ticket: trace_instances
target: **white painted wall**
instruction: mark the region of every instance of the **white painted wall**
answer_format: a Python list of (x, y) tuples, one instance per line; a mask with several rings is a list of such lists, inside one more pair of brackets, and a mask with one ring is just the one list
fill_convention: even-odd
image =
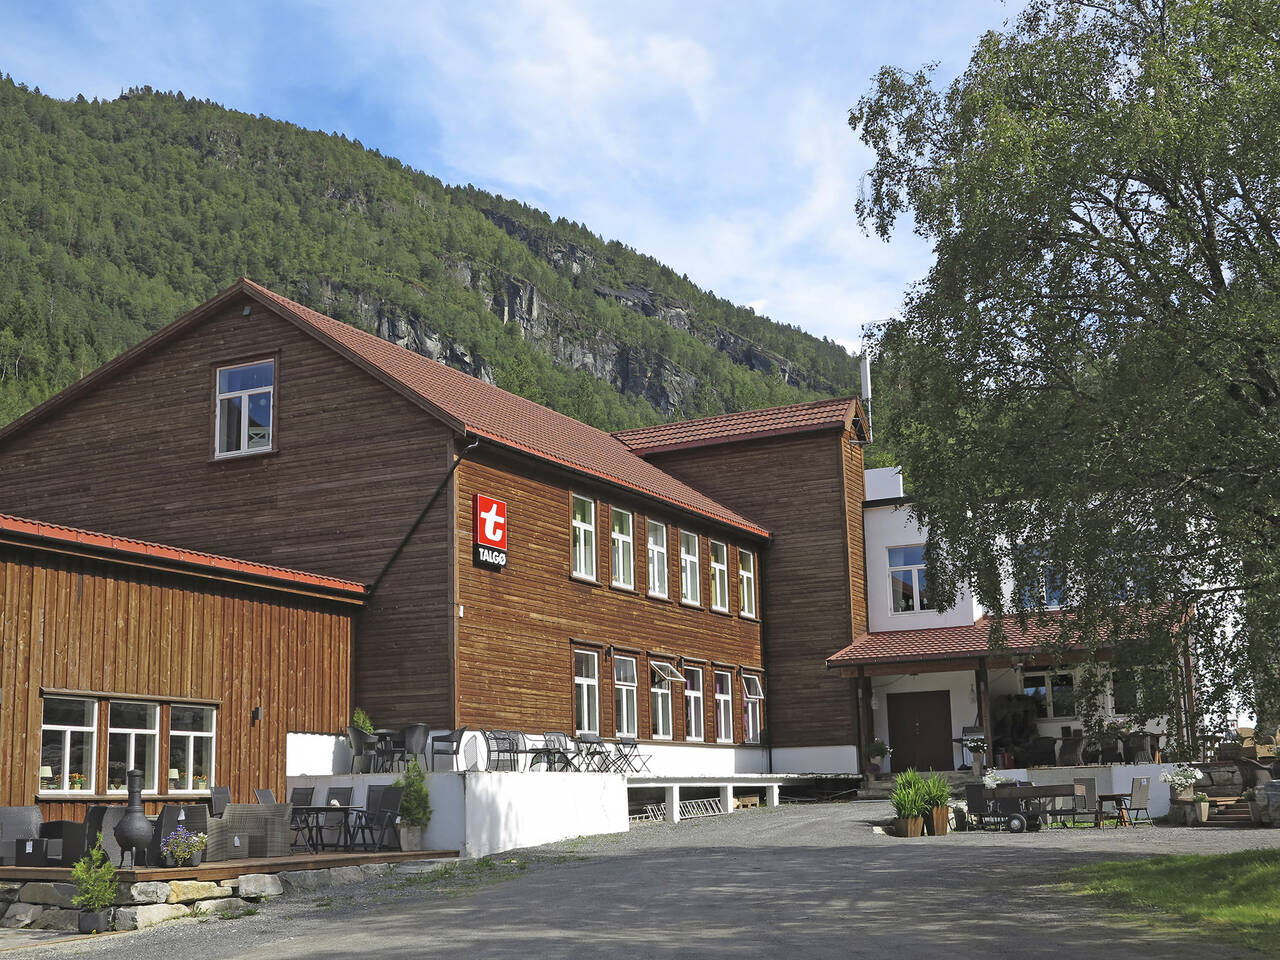
[(286, 733), (286, 776), (321, 775), (350, 770), (350, 751), (344, 738), (331, 735), (300, 733)]
[(773, 773), (812, 774), (854, 774), (858, 773), (857, 750), (855, 744), (796, 748), (773, 748)]
[[(624, 776), (614, 774), (574, 773), (441, 772), (426, 775), (432, 806), (432, 816), (425, 841), (433, 849), (459, 850), (464, 856), (474, 857), (576, 837), (621, 832), (628, 830), (627, 788)], [(315, 786), (315, 800), (322, 803), (328, 786), (352, 786), (354, 803), (363, 806), (369, 785), (394, 783), (396, 774), (333, 774), (320, 776), (289, 776), (288, 787)]]
[(876, 500), (903, 497), (903, 486), (901, 468), (896, 467), (864, 469), (864, 494), (866, 500)]
[(939, 627), (972, 625), (982, 614), (968, 587), (962, 587), (955, 607), (945, 612), (925, 611), (891, 614), (891, 595), (888, 568), (888, 550), (892, 547), (917, 545), (925, 542), (926, 533), (912, 518), (907, 506), (884, 506), (863, 509), (869, 631), (874, 632)]
[(649, 774), (659, 777), (682, 776), (720, 776), (738, 773), (767, 773), (768, 756), (764, 747), (744, 745), (717, 745), (642, 741), (637, 750), (647, 757)]
[[(963, 727), (977, 725), (976, 719), (978, 708), (975, 692), (971, 692), (974, 679), (972, 671), (958, 671), (889, 676), (872, 678), (873, 708), (872, 713), (875, 735), (892, 747), (896, 746), (888, 736), (888, 694), (946, 690), (949, 694), (953, 738), (959, 736)], [(963, 762), (961, 748), (953, 744), (953, 765), (957, 767)], [(892, 754), (886, 763), (882, 761), (882, 768), (891, 771), (895, 770)]]
[[(1174, 769), (1174, 764), (1114, 764), (1043, 768), (998, 771), (999, 775), (1006, 780), (1027, 780), (1039, 785), (1068, 784), (1079, 778), (1092, 777), (1095, 781), (1098, 794), (1129, 793), (1134, 777), (1146, 777), (1150, 778), (1149, 811), (1153, 818), (1167, 815), (1171, 806), (1169, 786), (1160, 781), (1161, 772)], [(1109, 812), (1113, 807), (1107, 802), (1106, 808)]]

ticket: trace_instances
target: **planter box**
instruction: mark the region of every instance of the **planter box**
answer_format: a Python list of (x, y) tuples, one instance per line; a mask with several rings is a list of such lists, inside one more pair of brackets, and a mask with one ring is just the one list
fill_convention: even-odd
[(102, 911), (93, 912), (85, 911), (80, 912), (78, 918), (78, 931), (83, 934), (101, 933), (112, 930), (112, 922), (113, 910), (109, 908)]
[(894, 821), (895, 831), (898, 836), (903, 837), (921, 837), (923, 829), (923, 817), (912, 817), (910, 818), (896, 818)]
[(426, 841), (427, 827), (419, 827), (401, 823), (398, 827), (401, 849), (405, 851), (420, 851), (428, 849)]

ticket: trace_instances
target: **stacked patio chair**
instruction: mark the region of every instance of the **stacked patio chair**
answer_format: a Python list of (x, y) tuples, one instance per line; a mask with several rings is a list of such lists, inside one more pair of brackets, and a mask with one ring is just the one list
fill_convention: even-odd
[(365, 810), (357, 814), (356, 829), (360, 834), (362, 846), (365, 850), (378, 851), (392, 848), (387, 840), (394, 841), (394, 848), (399, 848), (399, 837), (396, 827), (399, 817), (399, 810), (404, 791), (403, 787), (388, 786), (381, 790), (376, 800), (366, 803)]
[(450, 757), (448, 770), (454, 770), (459, 756), (464, 736), (467, 731), (467, 726), (462, 726), (448, 734), (437, 735), (431, 738), (431, 769), (436, 770), (436, 757)]
[(428, 752), (430, 745), (430, 727), (424, 723), (415, 723), (404, 728), (402, 732), (404, 743), (404, 752), (407, 766), (408, 757), (421, 758), (421, 769), (425, 771), (430, 770)]
[[(1148, 809), (1150, 785), (1150, 777), (1135, 777), (1132, 782), (1129, 797), (1120, 799), (1119, 804), (1126, 810), (1130, 824), (1137, 826), (1139, 810), (1144, 815), (1147, 823), (1154, 825)], [(1118, 814), (1114, 825), (1118, 827), (1120, 823), (1120, 818)]]

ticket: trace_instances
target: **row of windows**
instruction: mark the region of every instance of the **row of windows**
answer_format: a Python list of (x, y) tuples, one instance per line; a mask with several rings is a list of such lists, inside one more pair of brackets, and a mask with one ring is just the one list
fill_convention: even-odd
[[(707, 736), (704, 727), (704, 692), (705, 670), (699, 666), (685, 666), (681, 672), (665, 661), (650, 661), (650, 736), (654, 739), (673, 739), (673, 683), (683, 683), (687, 741), (706, 742)], [(636, 656), (613, 654), (614, 732), (619, 737), (639, 737), (638, 712), (639, 678)], [(575, 727), (579, 733), (600, 733), (600, 712), (598, 656), (595, 652), (576, 650), (574, 656)], [(732, 671), (715, 669), (713, 673), (715, 716), (714, 740), (718, 743), (733, 743)], [(743, 725), (745, 743), (760, 742), (763, 714), (763, 688), (758, 676), (743, 674)]]
[[(597, 582), (596, 559), (596, 505), (593, 499), (572, 495), (571, 571), (574, 577)], [(611, 585), (635, 590), (635, 542), (634, 515), (628, 511), (611, 508)], [(653, 520), (646, 520), (648, 596), (669, 599), (667, 525)], [(679, 530), (681, 603), (693, 606), (702, 605), (699, 536), (695, 533)], [(709, 550), (711, 610), (730, 613), (728, 544), (711, 539)], [(754, 553), (740, 548), (738, 552), (739, 570), (739, 615), (755, 619), (757, 612), (756, 566)]]
[[(151, 793), (160, 792), (160, 770), (165, 770), (168, 793), (204, 791), (212, 784), (216, 711), (212, 707), (127, 700), (100, 700), (72, 697), (47, 696), (43, 699), (39, 788), (43, 792), (126, 793), (126, 772), (136, 768), (143, 772), (142, 790)], [(100, 715), (106, 713), (107, 760), (105, 772), (96, 768)], [(168, 737), (161, 754), (161, 714), (167, 719)], [(161, 756), (168, 758), (165, 767), (160, 764)]]
[[(924, 545), (888, 548), (891, 609), (892, 613), (908, 613), (935, 609), (927, 592), (924, 553)], [(1042, 561), (1040, 552), (1028, 547), (1018, 547), (1015, 553), (1020, 562), (1036, 563), (1040, 572), (1034, 583), (1022, 588), (1020, 592), (1021, 606), (1028, 608), (1043, 606), (1050, 609), (1062, 607), (1064, 600), (1064, 586), (1061, 577), (1053, 567)]]

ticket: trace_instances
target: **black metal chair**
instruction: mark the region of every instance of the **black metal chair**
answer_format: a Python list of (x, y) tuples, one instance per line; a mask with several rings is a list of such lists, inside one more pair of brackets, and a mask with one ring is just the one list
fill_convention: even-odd
[(1037, 736), (1027, 750), (1027, 766), (1054, 766), (1057, 761), (1056, 748), (1057, 738), (1050, 736)]
[(1083, 737), (1074, 736), (1062, 737), (1058, 758), (1058, 766), (1075, 766), (1083, 764), (1081, 754), (1083, 743)]
[[(335, 833), (334, 846), (339, 848), (351, 839), (348, 833), (348, 819), (349, 813), (345, 811), (333, 812), (326, 811), (318, 816), (315, 831), (316, 839), (321, 850), (328, 846), (325, 833)], [(352, 798), (353, 788), (348, 786), (330, 786), (327, 791), (325, 799), (325, 807), (336, 800), (342, 807), (350, 806)]]
[(584, 732), (578, 736), (578, 770), (604, 772), (609, 770), (611, 761), (610, 753), (599, 734)]
[(376, 757), (378, 736), (349, 725), (346, 729), (348, 744), (352, 753), (350, 772), (357, 772), (357, 767), (361, 768), (358, 772), (369, 772)]
[(430, 744), (430, 727), (424, 723), (416, 723), (405, 727), (402, 732), (404, 744), (403, 750), (406, 761), (408, 757), (421, 757), (421, 766), (424, 771), (430, 770), (428, 756)]
[(518, 769), (516, 746), (509, 731), (497, 730), (484, 731), (487, 750), (486, 771), (514, 771)]
[(262, 788), (255, 788), (253, 792), (257, 803), (262, 804), (274, 804), (277, 802), (272, 789)]
[(436, 757), (450, 757), (449, 769), (453, 770), (456, 766), (456, 760), (460, 755), (463, 739), (468, 729), (465, 725), (447, 734), (437, 735), (431, 738), (431, 770), (436, 770)]
[(210, 815), (215, 818), (222, 816), (231, 800), (231, 794), (229, 786), (214, 786), (211, 791), (210, 800)]
[(577, 769), (575, 757), (576, 750), (565, 733), (556, 731), (550, 731), (543, 734), (544, 743), (543, 748), (547, 753), (549, 769), (557, 771), (571, 771)]
[(405, 763), (406, 753), (403, 736), (400, 731), (381, 730), (376, 733), (375, 759), (374, 766), (375, 770), (382, 772), (396, 772)]
[(312, 828), (313, 820), (310, 811), (298, 809), (302, 807), (312, 806), (314, 794), (314, 787), (294, 787), (290, 793), (290, 803), (294, 808), (291, 814), (291, 822), (290, 827), (292, 831), (291, 846), (297, 846), (300, 838), (308, 852), (315, 852), (317, 847)]
[(404, 787), (388, 786), (380, 791), (375, 805), (366, 804), (366, 810), (358, 814), (357, 828), (360, 832), (364, 849), (375, 851), (392, 848), (387, 844), (388, 835), (394, 840), (395, 848), (399, 848), (399, 837), (396, 828), (401, 803), (404, 791)]
[(646, 755), (640, 754), (638, 742), (635, 738), (619, 738), (615, 754), (615, 761), (614, 766), (617, 772), (626, 773), (650, 773)]

